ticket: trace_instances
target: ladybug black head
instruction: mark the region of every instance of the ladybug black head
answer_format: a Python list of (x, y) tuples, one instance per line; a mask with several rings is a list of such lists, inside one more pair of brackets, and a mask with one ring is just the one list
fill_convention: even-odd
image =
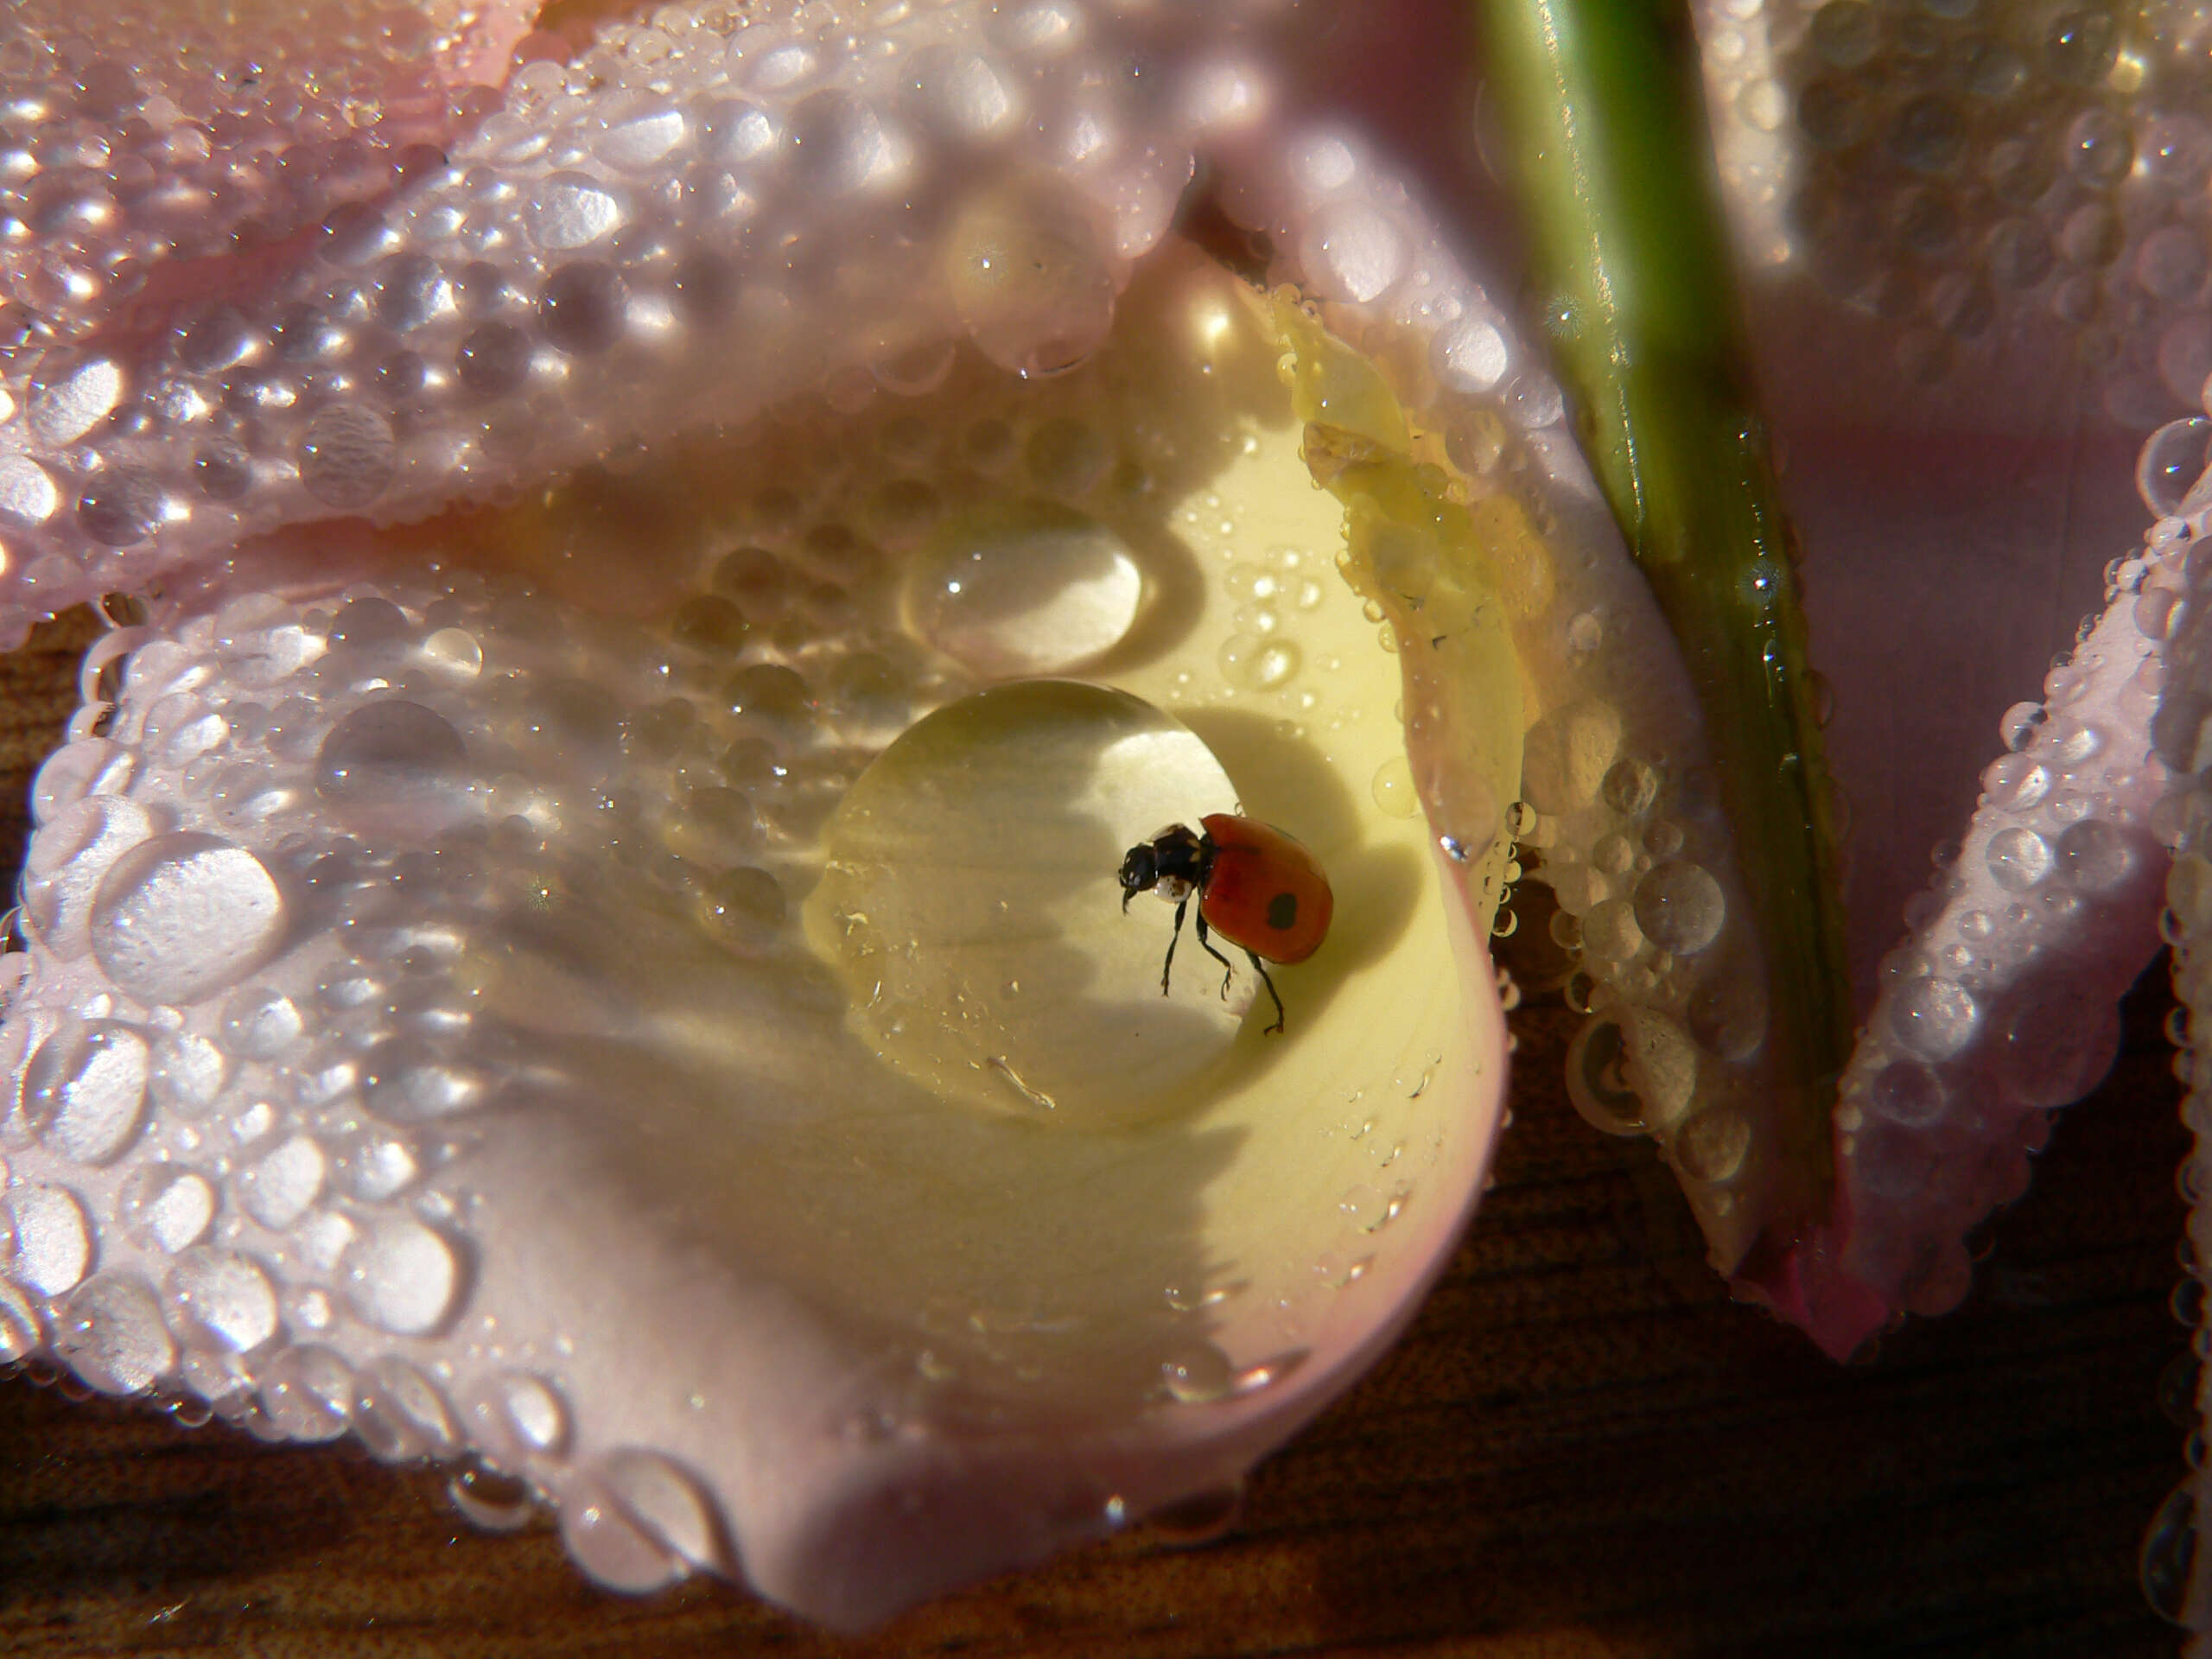
[(1123, 910), (1136, 893), (1166, 885), (1176, 898), (1204, 884), (1208, 849), (1204, 839), (1185, 825), (1176, 824), (1128, 850), (1118, 874), (1123, 891)]

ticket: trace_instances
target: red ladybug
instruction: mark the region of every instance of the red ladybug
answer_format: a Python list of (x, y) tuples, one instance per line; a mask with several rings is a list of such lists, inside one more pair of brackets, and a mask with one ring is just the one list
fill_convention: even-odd
[(1175, 927), (1163, 966), (1162, 993), (1167, 995), (1173, 958), (1191, 897), (1198, 898), (1197, 937), (1201, 946), (1225, 968), (1222, 993), (1225, 998), (1234, 966), (1209, 941), (1211, 929), (1244, 950), (1274, 1001), (1278, 1014), (1268, 1033), (1284, 1030), (1284, 1007), (1262, 960), (1293, 964), (1311, 957), (1325, 939), (1332, 915), (1333, 898), (1325, 874), (1314, 856), (1300, 842), (1280, 830), (1231, 814), (1212, 814), (1201, 819), (1202, 834), (1177, 823), (1128, 851), (1120, 871), (1124, 912), (1136, 893), (1154, 889), (1176, 906)]

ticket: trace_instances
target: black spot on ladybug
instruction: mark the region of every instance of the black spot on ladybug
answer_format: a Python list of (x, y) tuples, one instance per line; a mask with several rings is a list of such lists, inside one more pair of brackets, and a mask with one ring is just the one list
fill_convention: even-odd
[(1287, 891), (1276, 893), (1269, 902), (1266, 917), (1268, 926), (1277, 931), (1287, 931), (1295, 925), (1298, 912), (1298, 899), (1295, 893)]

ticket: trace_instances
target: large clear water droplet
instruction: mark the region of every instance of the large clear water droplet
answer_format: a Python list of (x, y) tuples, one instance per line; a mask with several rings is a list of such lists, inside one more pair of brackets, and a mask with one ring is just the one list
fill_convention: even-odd
[(1011, 678), (1066, 673), (1095, 661), (1122, 642), (1135, 622), (1144, 598), (1144, 575), (1126, 543), (1112, 530), (1080, 512), (1040, 499), (1004, 504), (957, 517), (941, 525), (909, 569), (904, 598), (908, 626), (917, 635), (981, 676)]
[(112, 981), (148, 1004), (193, 1004), (266, 963), (283, 945), (289, 915), (283, 893), (272, 874), (254, 854), (220, 838), (194, 831), (155, 837), (118, 859), (93, 897), (91, 925), (92, 953)]

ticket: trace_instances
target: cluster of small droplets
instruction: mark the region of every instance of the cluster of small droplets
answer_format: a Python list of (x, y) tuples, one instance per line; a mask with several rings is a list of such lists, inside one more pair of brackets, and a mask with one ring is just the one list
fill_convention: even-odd
[(1996, 9), (1958, 0), (1706, 0), (1700, 30), (1723, 175), (1756, 262), (1808, 272), (1836, 301), (1893, 324), (1897, 366), (1915, 378), (1942, 380), (1955, 365), (2023, 332), (2078, 340), (2084, 359), (2102, 365), (2105, 412), (2139, 430), (2199, 403), (2212, 362), (2212, 313), (2205, 304), (2212, 232), (2206, 192), (2212, 137), (2196, 99), (2208, 25), (2196, 7), (2128, 9), (2097, 2)]
[[(2145, 446), (2143, 477), (2146, 503), (2161, 516), (2139, 551), (2109, 569), (2107, 608), (2049, 674), (2044, 701), (2006, 710), (1999, 730), (2006, 751), (1985, 771), (1978, 810), (1962, 843), (1937, 849), (1938, 878), (1906, 907), (1911, 939), (1883, 961), (1876, 1003), (1840, 1085), (1836, 1125), (1840, 1225), (1823, 1262), (1891, 1308), (1929, 1314), (1948, 1311), (1967, 1292), (1971, 1269), (1965, 1234), (1991, 1210), (2019, 1196), (2054, 1109), (2082, 1096), (2101, 1080), (2118, 1051), (2118, 1001), (2140, 969), (2172, 834), (2169, 744), (2152, 741), (2164, 726), (2190, 702), (2181, 681), (2211, 567), (2200, 553), (2212, 493), (2171, 492), (2168, 454), (2182, 435), (2164, 430)], [(2191, 477), (2203, 467), (2201, 433)]]
[[(393, 1461), (474, 1453), (551, 1493), (614, 1492), (608, 1512), (564, 1522), (577, 1559), (605, 1581), (645, 1588), (712, 1560), (715, 1520), (687, 1475), (636, 1448), (571, 1465), (569, 1407), (546, 1372), (558, 1356), (500, 1344), (496, 1323), (472, 1306), (467, 1195), (442, 1178), (478, 1116), (501, 1105), (518, 1040), (481, 1014), (470, 964), (519, 926), (558, 926), (572, 893), (624, 887), (633, 902), (687, 903), (730, 951), (772, 957), (785, 930), (776, 805), (826, 765), (810, 701), (757, 698), (701, 659), (721, 644), (584, 634), (525, 588), (453, 573), (430, 584), (346, 590), (317, 604), (246, 594), (159, 631), (124, 628), (99, 641), (84, 665), (85, 712), (37, 779), (11, 997), (0, 1040), (21, 1085), (0, 1128), (8, 1256), (0, 1265), (0, 1357), (50, 1351), (99, 1392), (178, 1391), (265, 1439), (327, 1440), (350, 1430)], [(779, 758), (760, 810), (717, 770), (750, 745)], [(666, 743), (670, 688), (707, 690), (712, 709)]]
[[(443, 162), (446, 137), (498, 105), (497, 92), (481, 86), (446, 87), (424, 77), (423, 62), (452, 54), (460, 37), (423, 8), (308, 16), (300, 8), (174, 7), (165, 11), (157, 39), (53, 0), (24, 0), (0, 21), (0, 346), (12, 352), (66, 345), (118, 327), (119, 315), (141, 296), (157, 306), (162, 263), (222, 257), (282, 259), (287, 240), (314, 231), (339, 206), (381, 200)], [(200, 349), (212, 349), (219, 323), (204, 325)]]
[[(35, 21), (16, 24), (23, 118), (67, 129), (28, 148), (6, 204), (53, 226), (54, 258), (111, 258), (144, 241), (143, 263), (178, 271), (168, 195), (128, 185), (150, 162), (135, 150), (190, 130), (216, 169), (270, 168), (289, 199), (323, 208), (296, 233), (245, 250), (241, 220), (216, 219), (220, 259), (143, 287), (119, 327), (114, 276), (87, 289), (16, 282), (1, 346), (0, 620), (17, 633), (30, 617), (105, 590), (131, 590), (174, 562), (302, 517), (418, 517), (457, 492), (495, 495), (620, 444), (751, 412), (812, 387), (860, 398), (927, 373), (943, 340), (966, 336), (992, 361), (1023, 375), (1052, 374), (1084, 358), (1104, 339), (1128, 260), (1158, 243), (1192, 173), (1192, 143), (1265, 105), (1256, 79), (1217, 62), (1158, 74), (1141, 39), (1071, 0), (915, 10), (865, 32), (829, 4), (780, 16), (664, 10), (647, 22), (613, 27), (572, 63), (547, 55), (521, 67), (488, 113), (465, 94), (442, 156), (351, 135), (258, 148), (243, 126), (266, 90), (137, 59), (75, 61)], [(103, 163), (47, 160), (72, 146)]]
[[(1495, 573), (1516, 613), (1515, 645), (1543, 712), (1529, 734), (1523, 799), (1507, 810), (1465, 790), (1414, 687), (1424, 654), (1415, 641), (1409, 660), (1408, 766), (1394, 763), (1373, 784), (1378, 803), (1420, 798), (1446, 851), (1462, 859), (1506, 835), (1523, 849), (1504, 880), (1532, 876), (1549, 891), (1535, 913), (1573, 963), (1568, 999), (1591, 1018), (1570, 1059), (1570, 1092), (1588, 1119), (1608, 1132), (1657, 1137), (1714, 1241), (1715, 1257), (1732, 1268), (1765, 1220), (1762, 1192), (1776, 1169), (1775, 1142), (1760, 1110), (1768, 1054), (1759, 956), (1693, 699), (1648, 591), (1626, 562), (1581, 556), (1580, 549), (1618, 546), (1618, 536), (1566, 427), (1560, 385), (1400, 183), (1371, 164), (1350, 135), (1321, 128), (1294, 135), (1274, 168), (1230, 181), (1222, 206), (1272, 260), (1273, 271), (1315, 297), (1332, 333), (1362, 347), (1415, 426), (1416, 454), (1449, 465), (1446, 492), (1498, 532), (1486, 542), (1539, 545)], [(1371, 607), (1387, 650), (1406, 648), (1378, 604)], [(1517, 931), (1520, 911), (1509, 903), (1495, 926), (1502, 938)]]
[[(2212, 474), (2208, 474), (2177, 505), (2183, 518), (2164, 523), (2189, 556), (2184, 591), (2171, 608), (2166, 651), (2168, 690), (2152, 728), (2158, 751), (2177, 782), (2161, 815), (2176, 842), (2159, 931), (2173, 949), (2172, 975), (2178, 1007), (2167, 1027), (2177, 1049), (2173, 1069), (2186, 1090), (2181, 1113), (2196, 1141), (2177, 1181), (2190, 1213), (2180, 1256), (2188, 1274), (2174, 1297), (2175, 1313), (2193, 1330), (2193, 1360), (2187, 1368), (2190, 1397), (2177, 1419), (2194, 1425), (2190, 1469), (2149, 1522), (2142, 1548), (2142, 1580), (2146, 1595), (2163, 1616), (2199, 1634), (2190, 1652), (2199, 1652), (2212, 1623), (2212, 1560), (2202, 1547), (2200, 1519), (2209, 1501), (2200, 1443), (2212, 1416), (2212, 1369), (2201, 1364), (2208, 1351), (2205, 1280), (2212, 1253), (2212, 1065), (2207, 1062), (2205, 1038), (2212, 1005), (2212, 566), (2199, 541), (2212, 526)], [(2146, 451), (2145, 474), (2171, 481), (2185, 456), (2201, 464), (2206, 422), (2174, 423), (2161, 465)]]

